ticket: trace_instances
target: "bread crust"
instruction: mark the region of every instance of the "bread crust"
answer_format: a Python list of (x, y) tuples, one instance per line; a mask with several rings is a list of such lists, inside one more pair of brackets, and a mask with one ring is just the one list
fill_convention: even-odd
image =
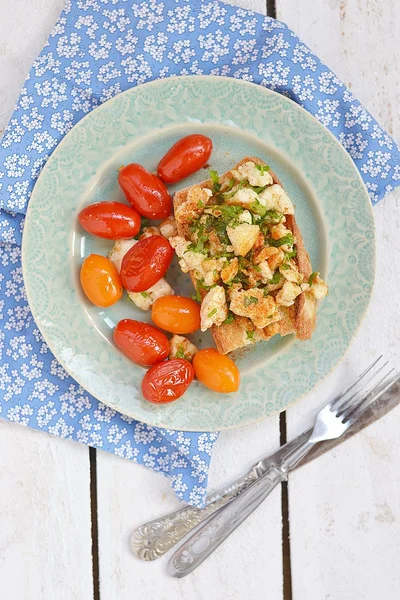
[[(294, 333), (298, 339), (305, 340), (310, 338), (315, 328), (316, 320), (316, 300), (312, 294), (303, 291), (296, 299), (294, 304), (289, 308), (281, 307), (282, 320), (276, 323), (274, 328), (267, 327), (262, 330), (255, 330), (251, 320), (245, 317), (236, 317), (232, 323), (219, 326), (212, 326), (211, 331), (217, 348), (220, 353), (225, 354), (242, 347), (248, 345), (248, 331), (255, 331), (254, 336), (255, 342), (262, 339), (267, 340), (278, 333), (282, 336)], [(310, 260), (304, 244), (300, 230), (293, 215), (286, 215), (286, 221), (285, 226), (291, 230), (296, 240), (297, 255), (295, 259), (299, 271), (307, 281), (312, 271)], [(179, 209), (186, 202), (190, 188), (196, 187), (212, 189), (214, 183), (210, 179), (195, 185), (185, 188), (175, 193), (173, 201), (178, 235), (190, 240), (189, 231), (189, 225), (183, 218), (184, 211)], [(250, 156), (244, 158), (231, 169), (219, 177), (220, 183), (228, 182), (232, 176), (232, 171), (248, 161), (262, 165), (267, 164), (259, 158)], [(270, 172), (274, 183), (283, 186), (276, 174), (271, 169)], [(192, 285), (196, 286), (196, 280), (191, 272)], [(202, 299), (207, 292), (200, 292)]]

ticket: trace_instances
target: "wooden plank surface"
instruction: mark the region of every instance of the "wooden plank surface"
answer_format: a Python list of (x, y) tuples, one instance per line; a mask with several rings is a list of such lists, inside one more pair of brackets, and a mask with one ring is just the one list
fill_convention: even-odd
[[(0, 596), (2, 600), (90, 600), (93, 596), (91, 544), (89, 453), (87, 447), (14, 424), (0, 419)], [(29, 4), (20, 0), (12, 2), (0, 2), (1, 13), (0, 30), (0, 131), (4, 128), (11, 114), (29, 68), (44, 44), (65, 0), (30, 0)]]
[[(398, 465), (400, 450), (400, 409), (331, 453), (292, 475), (289, 484), (289, 506), (292, 565), (293, 600), (397, 600), (400, 596), (400, 573), (397, 567), (397, 557), (400, 552), (400, 479)], [(400, 3), (371, 0), (366, 2), (325, 0), (318, 3), (311, 1), (277, 0), (278, 17), (287, 23), (340, 76), (398, 141), (400, 136), (399, 108), (400, 86), (400, 67), (396, 57), (400, 15)], [(288, 430), (290, 438), (310, 424), (313, 411), (323, 404), (326, 397), (338, 390), (382, 351), (400, 368), (399, 280), (400, 258), (396, 241), (400, 225), (400, 193), (398, 189), (374, 209), (376, 221), (378, 257), (375, 290), (367, 316), (343, 364), (317, 391), (288, 413)]]
[(78, 444), (0, 420), (0, 597), (5, 600), (90, 600), (92, 596), (92, 571), (88, 449)]

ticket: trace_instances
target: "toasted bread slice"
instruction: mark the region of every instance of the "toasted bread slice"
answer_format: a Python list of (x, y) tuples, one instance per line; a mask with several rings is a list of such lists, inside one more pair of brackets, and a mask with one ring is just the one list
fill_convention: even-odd
[[(250, 344), (254, 341), (270, 339), (274, 335), (279, 334), (283, 336), (293, 333), (300, 339), (305, 340), (310, 338), (315, 327), (316, 319), (316, 300), (311, 293), (304, 292), (295, 299), (293, 306), (280, 308), (281, 320), (260, 330), (255, 328), (250, 319), (246, 317), (236, 317), (232, 323), (213, 326), (211, 330), (218, 351), (224, 354)], [(200, 215), (204, 210), (195, 199), (188, 200), (188, 191), (195, 187), (213, 189), (213, 183), (211, 179), (179, 191), (174, 196), (174, 208), (178, 234), (186, 239), (190, 239), (189, 225), (194, 215)], [(297, 255), (295, 259), (299, 271), (307, 282), (312, 272), (309, 256), (305, 248), (300, 230), (293, 215), (286, 215), (286, 227), (291, 230), (296, 240)], [(233, 177), (232, 171), (249, 161), (261, 165), (267, 165), (264, 161), (256, 157), (245, 157), (229, 171), (219, 177), (219, 181), (222, 185)], [(270, 170), (273, 182), (283, 187), (277, 175)], [(191, 272), (192, 283), (196, 286), (196, 279)], [(203, 298), (207, 292), (200, 292)], [(249, 337), (249, 332), (253, 332)]]

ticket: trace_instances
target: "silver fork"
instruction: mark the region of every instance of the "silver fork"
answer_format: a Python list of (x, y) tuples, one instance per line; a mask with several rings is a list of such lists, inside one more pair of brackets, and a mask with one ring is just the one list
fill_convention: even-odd
[(299, 463), (315, 444), (327, 440), (338, 438), (388, 389), (399, 376), (392, 376), (394, 369), (387, 369), (388, 362), (382, 363), (382, 355), (359, 376), (357, 380), (349, 386), (319, 412), (310, 436), (305, 442), (286, 456), (280, 464), (272, 464), (269, 470), (231, 502), (223, 507), (182, 544), (172, 557), (168, 565), (168, 572), (175, 577), (183, 577), (195, 569), (239, 526), (272, 491), (281, 482), (287, 480), (288, 473)]

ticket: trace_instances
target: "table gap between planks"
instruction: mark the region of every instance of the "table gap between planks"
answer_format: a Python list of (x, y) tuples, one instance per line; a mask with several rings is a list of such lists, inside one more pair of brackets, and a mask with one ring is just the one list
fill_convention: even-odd
[[(112, 455), (2, 421), (0, 425), (0, 592), (8, 600), (65, 600), (124, 600), (136, 595), (146, 599), (225, 600), (374, 600), (381, 598), (396, 600), (400, 595), (400, 574), (394, 568), (394, 557), (399, 554), (400, 480), (395, 460), (400, 441), (393, 419), (400, 419), (398, 411), (342, 447), (292, 475), (288, 486), (276, 491), (197, 571), (180, 581), (167, 577), (165, 559), (150, 564), (137, 561), (129, 551), (128, 540), (133, 527), (180, 506), (166, 479)], [(318, 3), (311, 0), (236, 0), (234, 4), (272, 15), (274, 10), (351, 88), (398, 140), (400, 75), (395, 53), (400, 14), (396, 0), (382, 4), (377, 0), (324, 0)], [(399, 368), (399, 336), (395, 299), (399, 289), (391, 269), (399, 269), (398, 257), (394, 256), (387, 224), (390, 219), (392, 233), (398, 230), (400, 195), (396, 193), (375, 209), (379, 252), (376, 290), (367, 318), (344, 363), (318, 390), (286, 414), (236, 431), (223, 432), (217, 445), (210, 474), (210, 485), (215, 488), (242, 473), (258, 457), (276, 448), (310, 424), (313, 412), (374, 356), (379, 349), (390, 349)], [(31, 0), (28, 12), (22, 0), (2, 5), (0, 60), (0, 129), (4, 128), (29, 67), (40, 50), (65, 0)], [(380, 316), (379, 328), (373, 315)], [(384, 259), (390, 253), (391, 263)]]

